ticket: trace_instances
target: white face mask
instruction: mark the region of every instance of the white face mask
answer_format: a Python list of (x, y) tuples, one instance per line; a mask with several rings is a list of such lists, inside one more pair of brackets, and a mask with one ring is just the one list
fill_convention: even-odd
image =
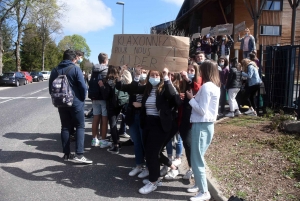
[(142, 81), (146, 80), (147, 74), (141, 74), (140, 77), (141, 82)]

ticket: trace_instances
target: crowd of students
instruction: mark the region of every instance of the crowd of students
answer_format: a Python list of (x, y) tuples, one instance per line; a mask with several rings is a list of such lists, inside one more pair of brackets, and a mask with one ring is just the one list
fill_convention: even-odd
[[(129, 172), (129, 176), (137, 176), (143, 179), (143, 187), (138, 190), (142, 194), (148, 194), (161, 185), (161, 178), (174, 179), (179, 175), (178, 167), (181, 163), (182, 151), (184, 145), (189, 168), (182, 178), (187, 179), (194, 177), (196, 184), (186, 190), (192, 193), (199, 193), (195, 196), (189, 200), (207, 200), (211, 197), (207, 186), (204, 155), (212, 140), (214, 133), (214, 123), (221, 114), (225, 112), (226, 96), (227, 93), (230, 110), (225, 116), (233, 117), (241, 114), (236, 97), (244, 83), (247, 79), (246, 92), (246, 99), (250, 109), (244, 114), (257, 116), (255, 95), (259, 88), (261, 82), (258, 72), (257, 59), (253, 53), (249, 53), (253, 61), (247, 58), (243, 59), (240, 64), (235, 57), (228, 62), (228, 49), (233, 41), (230, 36), (223, 36), (220, 45), (217, 49), (220, 53), (217, 62), (209, 57), (209, 51), (197, 51), (189, 60), (186, 70), (179, 72), (170, 72), (166, 67), (161, 71), (143, 69), (140, 65), (135, 66), (131, 73), (126, 65), (120, 67), (108, 66), (108, 55), (101, 52), (98, 57), (99, 64), (94, 66), (90, 81), (90, 89), (93, 81), (97, 83), (99, 96), (88, 95), (92, 100), (93, 115), (92, 132), (93, 137), (91, 145), (106, 148), (109, 153), (118, 154), (122, 145), (119, 139), (119, 133), (117, 127), (118, 116), (122, 112), (125, 117), (124, 121), (129, 127), (130, 138), (133, 142), (135, 158), (135, 167)], [(84, 135), (79, 134), (84, 132), (83, 107), (87, 89), (81, 72), (75, 64), (79, 59), (75, 52), (68, 50), (64, 54), (64, 61), (57, 67), (63, 74), (67, 66), (75, 66), (67, 76), (70, 80), (70, 84), (77, 97), (74, 107), (66, 108), (58, 108), (62, 124), (62, 140), (64, 159), (78, 163), (93, 163), (89, 159), (83, 156)], [(77, 134), (76, 141), (76, 152), (74, 156), (70, 153), (70, 140), (67, 135), (75, 126)], [(51, 94), (51, 82), (57, 75), (57, 71), (53, 70), (50, 77), (49, 91)], [(107, 141), (108, 124), (109, 124), (112, 142)], [(173, 158), (172, 141), (176, 142), (176, 154)], [(206, 39), (203, 46), (208, 45), (212, 39)], [(167, 157), (162, 151), (167, 147)]]

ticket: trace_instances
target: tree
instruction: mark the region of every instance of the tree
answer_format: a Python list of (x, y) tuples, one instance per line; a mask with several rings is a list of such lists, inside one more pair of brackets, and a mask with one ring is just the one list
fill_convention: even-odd
[(17, 4), (20, 0), (0, 0), (0, 74), (2, 74), (3, 64), (3, 52), (4, 54), (3, 44), (2, 27), (3, 24), (10, 14), (10, 13), (12, 10)]
[(64, 51), (68, 49), (80, 50), (80, 51), (84, 52), (85, 56), (88, 57), (90, 56), (91, 51), (89, 47), (86, 42), (85, 38), (80, 35), (75, 34), (71, 36), (65, 36), (58, 44), (58, 48), (62, 51)]
[(56, 0), (45, 0), (41, 1), (36, 1), (32, 3), (33, 7), (31, 15), (31, 22), (37, 26), (39, 30), (38, 32), (42, 42), (42, 48), (41, 46), (42, 56), (42, 70), (46, 69), (45, 68), (45, 54), (46, 48), (48, 43), (51, 42), (51, 35), (55, 33), (60, 33), (62, 28), (62, 26), (59, 20), (61, 16), (60, 12), (63, 8), (64, 10), (64, 5), (58, 5)]
[(14, 71), (15, 69), (15, 60), (13, 43), (14, 33), (13, 28), (6, 23), (5, 22), (2, 26), (2, 30), (3, 48), (3, 60), (2, 58), (3, 64), (3, 71)]

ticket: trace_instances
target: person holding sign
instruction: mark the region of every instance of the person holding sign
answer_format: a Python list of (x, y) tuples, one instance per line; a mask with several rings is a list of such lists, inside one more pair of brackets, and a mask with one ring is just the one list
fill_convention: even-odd
[(230, 53), (230, 49), (234, 42), (234, 41), (231, 37), (230, 35), (222, 35), (221, 39), (222, 40), (218, 42), (218, 55), (219, 59), (221, 57), (226, 57), (228, 61), (229, 59)]
[(172, 165), (172, 161), (167, 157), (160, 153), (170, 139), (171, 130), (177, 127), (175, 120), (175, 117), (177, 108), (181, 103), (180, 97), (175, 88), (170, 81), (168, 75), (168, 69), (165, 68), (163, 73), (152, 70), (148, 73), (147, 80), (147, 84), (143, 86), (138, 86), (139, 77), (135, 77), (134, 82), (130, 83), (131, 91), (136, 94), (143, 94), (142, 105), (141, 104), (140, 115), (141, 127), (143, 131), (144, 144), (146, 160), (149, 172), (149, 180), (145, 180), (142, 182), (146, 185), (138, 190), (142, 194), (147, 194), (155, 190), (160, 184), (160, 163), (167, 164), (171, 169), (179, 171), (176, 166)]
[(250, 32), (249, 28), (246, 28), (245, 31), (245, 36), (242, 38), (240, 38), (240, 34), (239, 32), (238, 38), (238, 42), (241, 42), (240, 49), (243, 50), (243, 58), (247, 58), (249, 57), (249, 53), (253, 51), (257, 51), (256, 50), (255, 38), (250, 34)]
[(200, 67), (200, 73), (204, 83), (201, 88), (198, 92), (194, 97), (192, 90), (186, 92), (187, 98), (190, 99), (189, 103), (192, 108), (191, 118), (190, 119), (192, 124), (191, 133), (191, 164), (195, 179), (195, 184), (199, 189), (199, 193), (195, 196), (190, 198), (191, 201), (201, 201), (208, 200), (212, 197), (209, 192), (206, 178), (205, 165), (204, 155), (210, 144), (212, 140), (214, 133), (214, 122), (216, 121), (218, 112), (218, 104), (220, 96), (220, 84), (218, 68), (217, 63), (211, 60), (207, 60), (202, 63)]

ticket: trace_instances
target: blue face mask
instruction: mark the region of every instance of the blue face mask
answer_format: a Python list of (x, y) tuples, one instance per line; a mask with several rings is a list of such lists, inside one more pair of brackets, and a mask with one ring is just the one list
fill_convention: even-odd
[(195, 74), (188, 74), (188, 78), (191, 80), (194, 78)]
[(140, 77), (141, 82), (142, 81), (146, 80), (147, 74), (141, 74)]
[(149, 82), (150, 82), (152, 86), (157, 86), (160, 82), (160, 78), (156, 78), (151, 77), (149, 78)]
[(79, 64), (84, 60), (81, 58), (79, 58), (77, 61), (78, 65)]

